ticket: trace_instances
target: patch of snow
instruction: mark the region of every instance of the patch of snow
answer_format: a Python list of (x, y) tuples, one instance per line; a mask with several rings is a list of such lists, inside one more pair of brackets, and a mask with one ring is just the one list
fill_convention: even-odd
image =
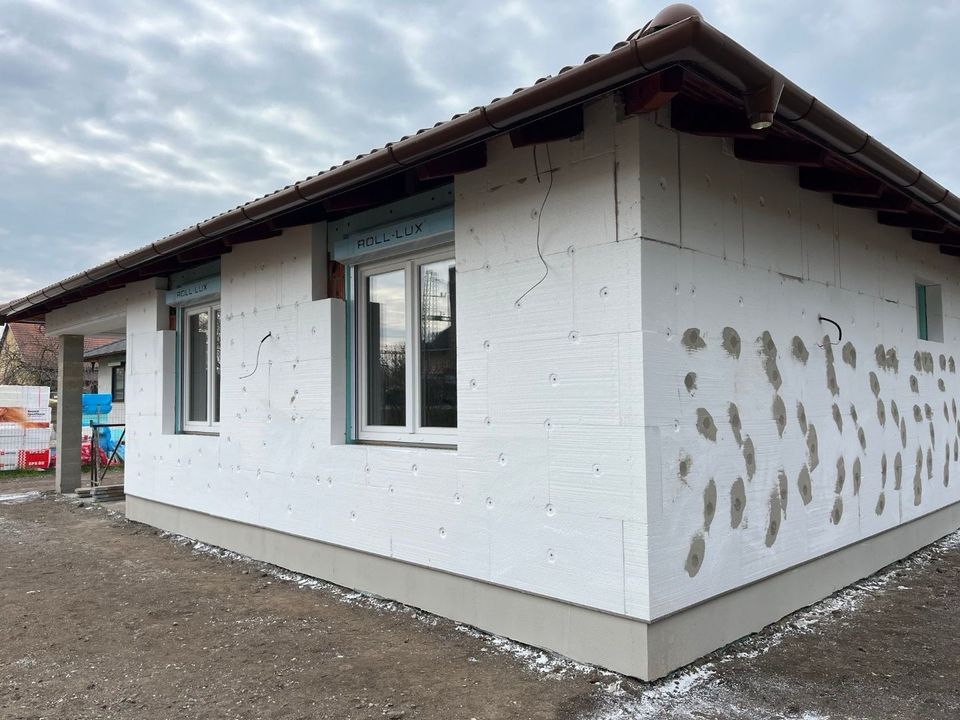
[(28, 502), (38, 499), (42, 497), (42, 493), (38, 491), (30, 491), (23, 493), (0, 495), (0, 504), (16, 504)]

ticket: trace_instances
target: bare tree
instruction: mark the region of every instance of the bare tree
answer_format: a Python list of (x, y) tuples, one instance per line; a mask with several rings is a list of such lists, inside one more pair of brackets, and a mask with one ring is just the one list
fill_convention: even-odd
[(54, 392), (57, 388), (59, 339), (43, 335), (36, 339), (33, 347), (27, 352), (11, 343), (0, 344), (0, 384), (49, 386)]

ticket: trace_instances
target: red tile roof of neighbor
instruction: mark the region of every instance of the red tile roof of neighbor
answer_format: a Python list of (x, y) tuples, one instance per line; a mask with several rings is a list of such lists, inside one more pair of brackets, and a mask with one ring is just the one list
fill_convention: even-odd
[(731, 138), (738, 159), (799, 167), (799, 183), (804, 189), (832, 194), (836, 204), (877, 212), (877, 222), (911, 230), (913, 240), (937, 244), (944, 255), (960, 255), (960, 198), (952, 193), (703, 20), (697, 9), (683, 3), (671, 5), (606, 53), (588, 56), (581, 65), (571, 66), (493, 101), (249, 202), (0, 307), (0, 321), (43, 318), (45, 312), (144, 278), (160, 277), (228, 252), (234, 244), (276, 237), (284, 228), (332, 219), (434, 187), (454, 176), (486, 165), (486, 140), (509, 133), (515, 146), (544, 143), (572, 137), (582, 130), (582, 104), (605, 94), (618, 93), (626, 114), (651, 112), (671, 102), (671, 127), (679, 132)]
[[(59, 345), (58, 337), (46, 336), (44, 325), (39, 323), (19, 322), (10, 322), (4, 328), (3, 335), (11, 334), (13, 342), (25, 361), (29, 363), (41, 362), (48, 365), (57, 363), (57, 352)], [(84, 336), (84, 354), (88, 353), (103, 346), (116, 342), (118, 338), (111, 336)]]

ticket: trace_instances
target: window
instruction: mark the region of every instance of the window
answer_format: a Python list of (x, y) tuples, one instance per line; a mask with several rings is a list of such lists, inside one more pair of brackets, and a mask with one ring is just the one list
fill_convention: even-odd
[(111, 393), (113, 402), (125, 402), (125, 364), (120, 364), (111, 368)]
[(182, 429), (186, 431), (214, 431), (220, 420), (220, 309), (218, 305), (186, 308), (183, 312), (182, 337)]
[(357, 439), (434, 444), (452, 443), (457, 423), (456, 355), (456, 283), (453, 248), (357, 268), (356, 273), (356, 317), (357, 331), (356, 364), (357, 392), (354, 413)]
[(938, 342), (943, 342), (943, 326), (942, 295), (940, 286), (923, 282), (916, 282), (917, 335), (919, 339)]

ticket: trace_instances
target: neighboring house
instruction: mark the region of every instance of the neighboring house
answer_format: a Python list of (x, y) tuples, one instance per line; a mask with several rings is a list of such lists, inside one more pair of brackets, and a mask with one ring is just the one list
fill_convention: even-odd
[[(57, 385), (59, 337), (46, 335), (44, 324), (35, 322), (11, 322), (4, 325), (0, 339), (0, 384), (49, 386), (55, 392)], [(90, 362), (84, 368), (84, 382), (85, 392), (95, 391), (97, 384), (96, 367)], [(85, 337), (84, 342), (85, 350), (93, 350), (102, 345), (116, 341), (114, 337)]]
[[(960, 467), (957, 408), (960, 319), (960, 200), (682, 6), (673, 6), (623, 44), (515, 93), (163, 239), (0, 308), (2, 320), (42, 319), (62, 340), (61, 361), (72, 368), (82, 357), (81, 334), (121, 332), (126, 335), (127, 513), (131, 518), (640, 677), (654, 678), (871, 573), (960, 526)], [(60, 418), (76, 413), (81, 387), (75, 371), (61, 378)], [(77, 487), (79, 466), (58, 462), (58, 490)], [(61, 455), (80, 441), (72, 423), (61, 423)]]
[(84, 352), (84, 359), (95, 367), (97, 375), (96, 392), (111, 395), (111, 413), (102, 421), (113, 424), (123, 424), (125, 416), (126, 360), (126, 339), (122, 338)]

